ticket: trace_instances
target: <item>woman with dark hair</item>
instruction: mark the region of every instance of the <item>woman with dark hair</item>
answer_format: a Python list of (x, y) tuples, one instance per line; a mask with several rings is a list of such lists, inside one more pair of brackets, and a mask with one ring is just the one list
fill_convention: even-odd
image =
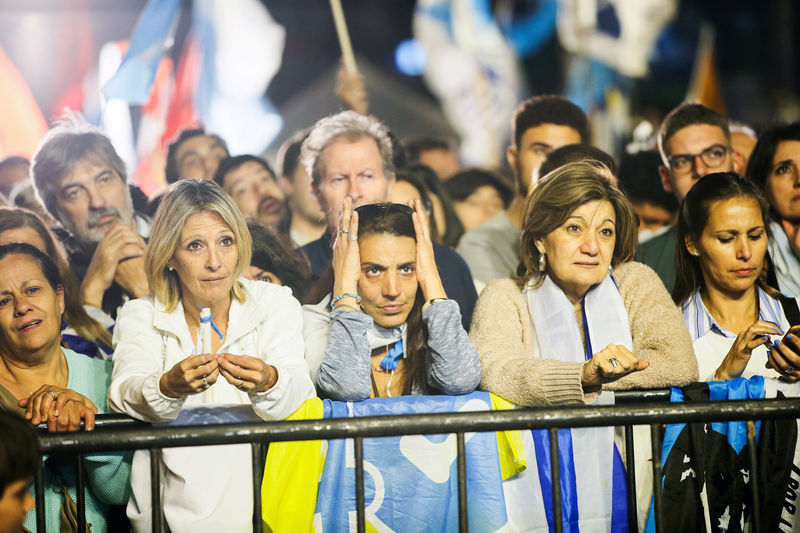
[(456, 172), (443, 184), (451, 197), (455, 211), (466, 232), (481, 225), (488, 220), (508, 208), (513, 198), (513, 192), (510, 186), (506, 183), (497, 174), (478, 168), (473, 168)]
[(701, 380), (721, 380), (758, 375), (783, 378), (793, 381), (800, 379), (799, 343), (791, 334), (784, 343), (770, 335), (781, 335), (790, 327), (779, 294), (766, 283), (765, 257), (770, 233), (768, 205), (755, 184), (733, 173), (716, 173), (708, 175), (694, 185), (685, 198), (679, 212), (676, 257), (676, 281), (672, 294), (673, 299), (680, 307), (692, 338)]
[(429, 167), (421, 163), (412, 163), (402, 169), (418, 178), (426, 187), (431, 200), (433, 215), (439, 235), (439, 243), (454, 249), (465, 230), (454, 209), (452, 199), (435, 172)]
[(637, 239), (637, 221), (630, 202), (610, 180), (608, 171), (590, 163), (576, 162), (559, 167), (534, 189), (526, 201), (521, 238), (521, 256), (516, 279), (498, 279), (486, 286), (479, 299), (469, 335), (480, 355), (483, 369), (482, 387), (520, 405), (591, 403), (603, 389), (617, 390), (685, 385), (697, 379), (697, 368), (690, 339), (680, 315), (654, 271), (634, 261)]
[(353, 210), (349, 196), (343, 203), (343, 215), (333, 249), (334, 282), (331, 293), (320, 304), (304, 307), (304, 334), (306, 341), (306, 357), (320, 393), (337, 400), (358, 401), (373, 397), (386, 397), (413, 394), (465, 394), (475, 390), (480, 380), (480, 366), (477, 355), (461, 325), (458, 303), (447, 298), (436, 267), (426, 213), (419, 199), (413, 202), (413, 208), (399, 204), (367, 204)]
[(793, 298), (800, 296), (800, 120), (790, 124), (782, 123), (775, 124), (761, 135), (751, 154), (747, 169), (747, 176), (759, 185), (771, 207), (771, 212), (773, 220), (770, 224), (772, 235), (769, 245), (769, 261), (768, 282), (785, 296)]
[[(47, 256), (29, 244), (15, 243), (0, 246), (0, 342), (0, 408), (16, 411), (33, 425), (45, 423), (50, 432), (77, 431), (83, 421), (86, 431), (93, 430), (96, 413), (106, 412), (106, 395), (111, 376), (111, 361), (91, 359), (61, 346), (61, 325), (64, 308), (64, 286), (57, 266)], [(108, 504), (124, 504), (128, 497), (128, 478), (130, 471), (130, 455), (126, 453), (85, 454), (83, 462), (87, 478), (86, 503), (86, 520), (91, 523), (93, 532), (107, 531)], [(48, 531), (59, 531), (60, 515), (74, 516), (74, 502), (77, 498), (75, 460), (51, 455), (44, 462), (45, 519)], [(25, 526), (35, 532), (35, 516), (29, 515)]]
[(264, 281), (291, 288), (294, 295), (303, 295), (311, 286), (311, 272), (308, 260), (303, 253), (294, 248), (286, 236), (282, 235), (273, 229), (254, 222), (248, 222), (247, 226), (250, 232), (252, 243), (252, 254), (249, 269), (243, 273), (244, 277), (251, 280)]
[(62, 342), (72, 350), (92, 357), (109, 358), (112, 352), (109, 328), (113, 327), (114, 320), (100, 309), (91, 305), (82, 306), (80, 302), (79, 284), (65, 258), (64, 253), (56, 244), (55, 240), (40, 218), (33, 213), (21, 208), (0, 208), (0, 245), (12, 243), (24, 243), (32, 245), (54, 261), (63, 280), (65, 308), (62, 329)]

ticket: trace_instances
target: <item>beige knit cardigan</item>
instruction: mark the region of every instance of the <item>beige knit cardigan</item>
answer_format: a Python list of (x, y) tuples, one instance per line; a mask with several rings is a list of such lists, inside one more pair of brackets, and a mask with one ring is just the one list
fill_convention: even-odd
[[(592, 402), (597, 393), (584, 394), (581, 382), (581, 363), (564, 362), (549, 358), (538, 359), (533, 356), (533, 331), (527, 303), (515, 282), (509, 279), (500, 279), (489, 283), (478, 298), (472, 321), (470, 337), (481, 358), (482, 372), (481, 387), (520, 405), (550, 405)], [(602, 388), (609, 390), (682, 386), (698, 380), (698, 368), (690, 336), (680, 312), (672, 301), (663, 284), (653, 270), (643, 264), (630, 262), (618, 266), (613, 273), (628, 314), (634, 354), (641, 360), (650, 361), (648, 369), (632, 373)]]

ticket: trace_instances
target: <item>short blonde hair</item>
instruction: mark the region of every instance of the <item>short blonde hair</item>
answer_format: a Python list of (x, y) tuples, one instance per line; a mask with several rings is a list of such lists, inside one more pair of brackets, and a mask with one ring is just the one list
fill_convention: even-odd
[(616, 218), (616, 239), (611, 263), (612, 267), (634, 259), (638, 241), (638, 222), (630, 201), (611, 181), (611, 172), (604, 166), (596, 162), (581, 161), (566, 164), (550, 172), (531, 193), (527, 198), (523, 215), (520, 256), (516, 279), (521, 288), (532, 280), (537, 287), (544, 279), (544, 274), (538, 271), (540, 252), (534, 243), (562, 225), (575, 209), (588, 202), (596, 200), (605, 200), (612, 204)]
[(238, 254), (238, 260), (234, 274), (235, 279), (231, 291), (231, 297), (240, 302), (244, 301), (244, 289), (238, 278), (249, 266), (252, 252), (251, 237), (243, 215), (233, 199), (213, 181), (192, 179), (183, 179), (172, 184), (165, 195), (156, 212), (152, 231), (145, 255), (145, 270), (152, 295), (165, 306), (167, 312), (173, 311), (181, 297), (180, 281), (176, 273), (168, 270), (167, 264), (177, 251), (182, 231), (189, 216), (199, 212), (212, 212), (220, 216), (233, 232)]

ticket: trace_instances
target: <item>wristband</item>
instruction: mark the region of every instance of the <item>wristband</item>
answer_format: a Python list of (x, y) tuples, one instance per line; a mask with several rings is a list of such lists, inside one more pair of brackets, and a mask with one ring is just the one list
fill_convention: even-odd
[(344, 293), (337, 296), (332, 299), (329, 305), (332, 310), (336, 303), (342, 299), (347, 297), (354, 298), (359, 306), (362, 300), (360, 296), (354, 293)]
[(423, 315), (427, 310), (427, 309), (433, 305), (438, 302), (448, 301), (448, 298), (433, 298), (425, 303), (422, 307), (422, 311)]

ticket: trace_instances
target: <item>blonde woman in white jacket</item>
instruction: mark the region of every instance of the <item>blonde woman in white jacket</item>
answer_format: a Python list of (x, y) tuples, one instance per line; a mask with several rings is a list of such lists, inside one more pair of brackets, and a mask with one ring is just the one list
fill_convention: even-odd
[[(183, 409), (202, 406), (247, 405), (263, 420), (281, 420), (296, 410), (304, 400), (315, 395), (304, 355), (300, 306), (288, 289), (239, 277), (249, 264), (251, 245), (246, 223), (232, 199), (211, 181), (181, 180), (172, 186), (157, 211), (145, 263), (152, 296), (128, 302), (119, 313), (114, 334), (114, 369), (108, 397), (111, 408), (149, 422), (174, 421)], [(171, 532), (251, 531), (252, 524), (252, 471), (249, 445), (232, 445), (221, 447), (168, 448), (163, 451), (162, 476), (162, 506)], [(127, 512), (135, 531), (151, 530), (149, 456), (144, 450), (135, 454), (131, 479), (132, 495)], [(210, 309), (211, 338), (201, 327), (201, 312)]]

